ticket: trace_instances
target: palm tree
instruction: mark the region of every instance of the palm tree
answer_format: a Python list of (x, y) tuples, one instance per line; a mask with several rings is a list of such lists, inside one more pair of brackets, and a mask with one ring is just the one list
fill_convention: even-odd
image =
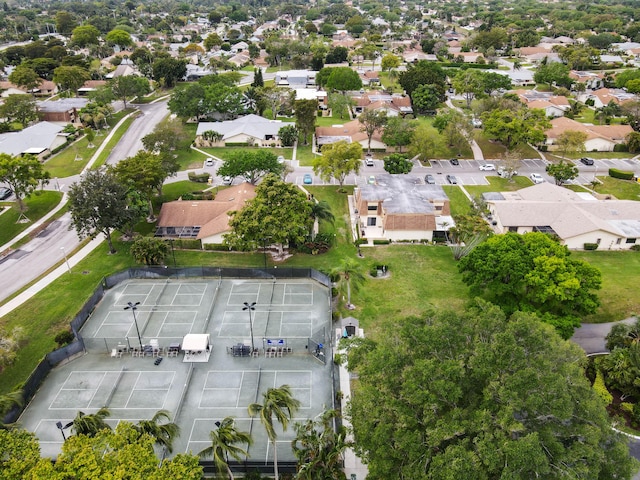
[(158, 410), (150, 420), (141, 420), (134, 427), (140, 434), (140, 436), (147, 434), (154, 438), (156, 444), (165, 448), (170, 454), (172, 451), (172, 443), (175, 438), (179, 436), (180, 432), (180, 427), (175, 423), (170, 421), (170, 413), (166, 410)]
[(358, 287), (364, 282), (365, 278), (362, 272), (362, 266), (355, 259), (347, 258), (343, 259), (342, 263), (332, 271), (332, 275), (339, 275), (343, 280), (347, 290), (347, 307), (351, 307), (351, 289), (357, 290)]
[(295, 424), (296, 437), (292, 442), (292, 448), (298, 461), (298, 472), (295, 478), (299, 480), (314, 480), (318, 478), (325, 480), (341, 480), (346, 478), (343, 469), (343, 453), (345, 449), (352, 446), (353, 442), (348, 441), (346, 428), (342, 425), (337, 430), (333, 428), (332, 423), (339, 413), (335, 410), (326, 410), (318, 419)]
[(17, 390), (1, 395), (0, 396), (0, 415), (1, 417), (0, 428), (10, 428), (15, 424), (5, 424), (4, 419), (5, 415), (11, 411), (15, 406), (22, 407), (24, 404), (23, 390)]
[(332, 212), (329, 203), (325, 200), (317, 202), (312, 202), (311, 215), (314, 221), (312, 228), (311, 236), (314, 237), (313, 233), (315, 230), (316, 222), (319, 222), (321, 220), (334, 224), (335, 218)]
[(274, 456), (274, 468), (275, 480), (279, 479), (277, 456), (277, 446), (276, 442), (277, 436), (274, 428), (273, 417), (281, 424), (283, 431), (287, 430), (289, 422), (300, 406), (300, 401), (293, 397), (289, 385), (283, 385), (278, 388), (269, 388), (263, 395), (263, 404), (254, 403), (249, 405), (248, 410), (250, 416), (259, 415), (261, 422), (265, 428), (267, 435), (273, 446)]
[(78, 435), (85, 435), (89, 437), (95, 437), (100, 430), (107, 429), (111, 430), (111, 428), (105, 421), (106, 418), (110, 416), (110, 412), (107, 407), (103, 407), (94, 414), (86, 414), (80, 410), (72, 422), (72, 430)]
[(228, 463), (228, 458), (230, 454), (238, 462), (242, 461), (242, 456), (248, 456), (248, 451), (236, 445), (237, 443), (251, 445), (253, 440), (248, 432), (239, 431), (235, 426), (233, 417), (226, 417), (220, 422), (216, 422), (217, 429), (210, 432), (211, 445), (197, 454), (202, 458), (212, 456), (217, 469), (220, 472), (226, 469), (229, 479), (233, 480), (234, 477)]

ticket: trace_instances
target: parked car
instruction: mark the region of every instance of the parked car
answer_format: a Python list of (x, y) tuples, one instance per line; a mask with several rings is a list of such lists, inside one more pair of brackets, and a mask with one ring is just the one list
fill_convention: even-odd
[(459, 160), (455, 158), (453, 158), (449, 160), (451, 164), (451, 165), (458, 166), (459, 164)]
[(277, 158), (278, 163), (284, 163), (285, 159), (284, 156), (280, 155)]
[(1, 187), (0, 190), (0, 200), (4, 200), (10, 197), (13, 193), (14, 192), (10, 189), (5, 187)]
[(231, 185), (233, 180), (232, 177), (228, 176), (224, 176), (223, 179), (223, 185)]
[(473, 118), (471, 122), (473, 127), (476, 128), (481, 128), (482, 126), (483, 125), (481, 120), (476, 118)]
[(453, 175), (446, 175), (446, 180), (451, 184), (457, 184), (457, 180), (455, 176)]
[(374, 166), (374, 162), (372, 157), (370, 156), (366, 156), (364, 162), (366, 166), (370, 167)]
[(543, 177), (540, 174), (536, 173), (532, 173), (530, 176), (530, 178), (533, 182), (535, 184), (539, 184), (544, 182), (545, 181)]
[(594, 160), (590, 158), (586, 157), (582, 157), (581, 159), (580, 157), (580, 162), (584, 164), (589, 166), (594, 165)]
[(427, 174), (424, 178), (425, 183), (428, 184), (436, 184), (435, 178), (431, 174)]
[(495, 165), (490, 163), (485, 164), (481, 165), (480, 165), (479, 169), (482, 171), (492, 171), (496, 170)]
[(207, 166), (209, 167), (214, 165), (214, 161), (213, 158), (209, 157), (205, 160), (205, 166)]
[(313, 182), (312, 174), (306, 173), (303, 178), (303, 184), (308, 185), (312, 184)]
[(376, 183), (376, 179), (375, 176), (371, 175), (370, 177), (369, 175), (368, 182), (369, 184), (374, 185)]

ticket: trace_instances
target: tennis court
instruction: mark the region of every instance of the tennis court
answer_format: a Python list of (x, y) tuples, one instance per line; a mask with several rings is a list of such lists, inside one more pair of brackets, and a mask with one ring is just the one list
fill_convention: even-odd
[[(251, 432), (255, 443), (250, 449), (250, 461), (271, 461), (272, 456), (264, 429), (258, 420), (248, 417), (247, 405), (262, 401), (262, 392), (287, 383), (302, 405), (294, 421), (312, 418), (333, 405), (333, 370), (331, 345), (331, 316), (329, 289), (312, 279), (190, 279), (127, 280), (110, 289), (81, 330), (88, 353), (55, 368), (50, 374), (19, 420), (25, 428), (36, 433), (40, 440), (43, 455), (54, 457), (59, 453), (63, 440), (57, 422), (67, 425), (79, 411), (91, 413), (106, 405), (112, 413), (108, 421), (113, 427), (121, 420), (134, 421), (151, 418), (158, 409), (171, 411), (182, 432), (174, 445), (174, 452), (198, 452), (208, 446), (209, 433), (225, 416), (234, 416), (239, 428)], [(186, 362), (184, 352), (170, 354), (186, 334), (209, 334), (211, 348), (207, 356)], [(291, 427), (287, 433), (279, 432), (279, 460), (294, 461), (290, 446), (294, 431)], [(308, 345), (322, 345), (322, 357), (312, 354)]]

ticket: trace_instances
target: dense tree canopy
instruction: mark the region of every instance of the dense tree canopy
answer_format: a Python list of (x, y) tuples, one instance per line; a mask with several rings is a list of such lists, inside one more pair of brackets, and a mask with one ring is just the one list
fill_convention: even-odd
[(229, 153), (216, 173), (220, 176), (242, 177), (252, 184), (256, 184), (261, 178), (270, 173), (280, 176), (285, 166), (279, 163), (275, 154), (268, 150), (241, 150)]
[(281, 181), (276, 175), (268, 174), (256, 189), (256, 197), (248, 202), (242, 210), (231, 213), (230, 225), (233, 231), (225, 236), (225, 243), (236, 248), (246, 250), (261, 246), (265, 238), (281, 248), (291, 240), (297, 244), (302, 243), (307, 235), (313, 220), (311, 214), (311, 204), (301, 190), (295, 185)]
[(461, 260), (459, 266), (463, 276), (463, 281), (471, 287), (472, 293), (483, 295), (503, 308), (509, 313), (519, 310), (536, 312), (567, 320), (558, 326), (561, 332), (567, 339), (574, 332), (570, 325), (578, 323), (577, 316), (594, 313), (599, 305), (599, 300), (596, 291), (601, 288), (601, 274), (599, 270), (582, 260), (573, 259), (567, 247), (560, 244), (545, 233), (530, 232), (525, 234), (510, 233), (493, 236), (477, 247), (467, 256)]
[(544, 110), (538, 109), (530, 109), (523, 106), (517, 109), (499, 109), (491, 111), (487, 111), (482, 114), (482, 119), (485, 132), (492, 137), (501, 141), (509, 150), (520, 144), (527, 143), (539, 144), (545, 139), (545, 132), (551, 125), (545, 114)]
[(49, 173), (45, 170), (43, 164), (35, 157), (29, 154), (17, 157), (9, 155), (5, 153), (0, 153), (0, 182), (7, 183), (11, 188), (15, 194), (20, 213), (25, 211), (24, 199), (33, 194), (38, 186), (48, 183), (50, 177)]
[(578, 177), (579, 171), (577, 167), (571, 162), (561, 160), (556, 163), (551, 163), (546, 166), (546, 172), (554, 178), (556, 185), (562, 185), (568, 181)]
[(548, 325), (542, 324), (531, 314), (517, 313), (508, 318), (499, 308), (479, 300), (463, 314), (444, 312), (395, 322), (380, 335), (377, 344), (367, 339), (350, 346), (349, 368), (358, 373), (359, 385), (351, 401), (351, 414), (356, 443), (367, 459), (370, 479), (410, 478), (415, 479), (492, 479), (529, 480), (533, 478), (556, 478), (629, 479), (635, 469), (626, 444), (612, 429), (603, 403), (591, 387), (582, 369), (584, 354), (576, 345), (561, 340)]
[(350, 143), (343, 140), (323, 146), (321, 156), (315, 158), (313, 164), (314, 172), (327, 182), (334, 178), (342, 186), (347, 175), (352, 173), (358, 174), (360, 169), (363, 152), (360, 143)]
[(407, 94), (411, 96), (414, 91), (421, 85), (434, 85), (439, 94), (444, 97), (446, 81), (446, 75), (441, 67), (433, 62), (420, 61), (415, 64), (408, 67), (406, 71), (399, 75), (399, 81), (400, 84)]

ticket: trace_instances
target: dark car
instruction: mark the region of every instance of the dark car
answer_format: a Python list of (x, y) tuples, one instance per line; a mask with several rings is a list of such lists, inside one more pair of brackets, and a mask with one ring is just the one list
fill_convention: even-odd
[(427, 174), (424, 178), (425, 183), (428, 184), (434, 184), (436, 183), (435, 179), (432, 174)]
[(448, 175), (447, 174), (446, 179), (450, 184), (457, 184), (457, 180), (455, 176), (453, 175)]
[(594, 160), (590, 158), (586, 157), (582, 157), (581, 159), (580, 157), (580, 162), (584, 164), (589, 166), (594, 165)]
[(4, 200), (10, 197), (13, 193), (13, 192), (11, 189), (3, 187), (1, 187), (0, 190), (0, 200)]
[(459, 160), (455, 158), (451, 158), (453, 159), (450, 159), (450, 163), (455, 166), (458, 166), (459, 164)]

